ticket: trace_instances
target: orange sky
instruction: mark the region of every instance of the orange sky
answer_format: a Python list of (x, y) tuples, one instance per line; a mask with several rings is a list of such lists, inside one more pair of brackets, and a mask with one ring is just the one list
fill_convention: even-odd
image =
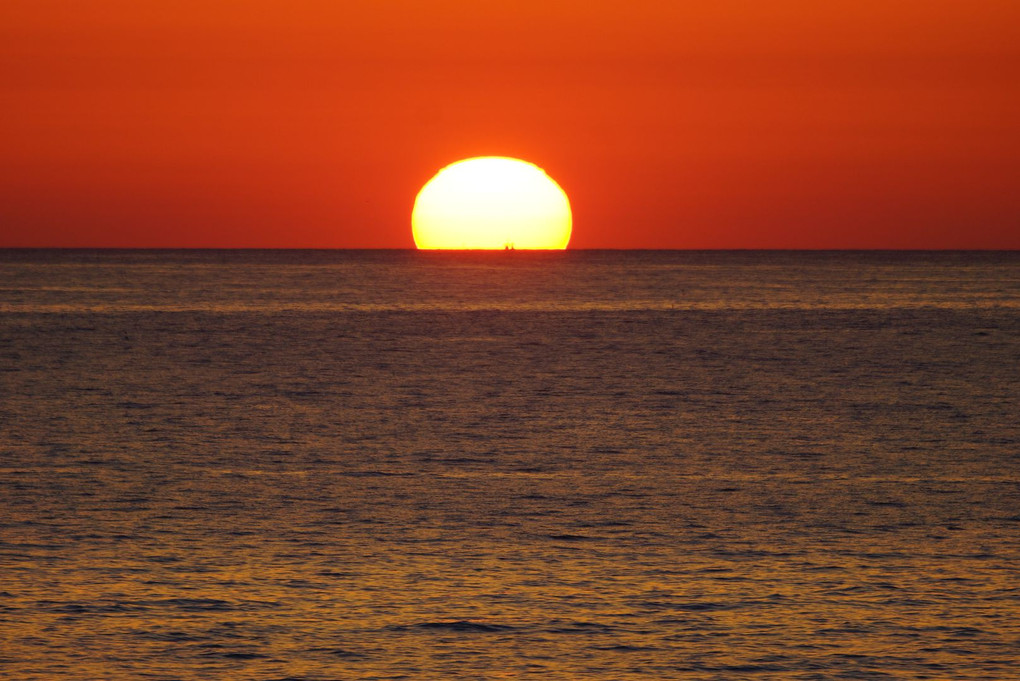
[(497, 1), (190, 0), (3, 0), (0, 17), (0, 246), (243, 247), (413, 247), (409, 216), (416, 192), (439, 168), (466, 156), (518, 156), (544, 167), (572, 198), (575, 248), (1020, 248), (1020, 3), (1015, 0), (831, 0), (652, 2), (523, 0)]

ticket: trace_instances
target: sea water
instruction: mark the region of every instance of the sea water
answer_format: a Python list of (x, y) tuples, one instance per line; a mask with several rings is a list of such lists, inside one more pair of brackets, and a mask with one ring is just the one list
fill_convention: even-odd
[(1020, 679), (1020, 253), (561, 252), (525, 253), (150, 251), (9, 251), (0, 253), (0, 677), (16, 679), (992, 679)]

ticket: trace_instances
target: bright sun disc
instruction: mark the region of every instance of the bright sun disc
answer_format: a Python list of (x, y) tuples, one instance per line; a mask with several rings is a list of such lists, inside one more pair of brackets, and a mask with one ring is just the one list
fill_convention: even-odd
[(419, 192), (412, 212), (412, 232), (418, 249), (565, 249), (571, 236), (572, 222), (569, 200), (563, 190), (539, 167), (521, 160), (503, 157), (479, 157), (459, 161), (440, 170)]

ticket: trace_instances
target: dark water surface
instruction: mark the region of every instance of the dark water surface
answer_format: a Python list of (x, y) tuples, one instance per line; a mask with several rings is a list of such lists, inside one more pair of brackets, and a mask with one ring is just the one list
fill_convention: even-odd
[(1020, 667), (1020, 254), (602, 252), (458, 254), (402, 252), (138, 252), (0, 252), (0, 677), (18, 679), (745, 679), (1017, 679)]

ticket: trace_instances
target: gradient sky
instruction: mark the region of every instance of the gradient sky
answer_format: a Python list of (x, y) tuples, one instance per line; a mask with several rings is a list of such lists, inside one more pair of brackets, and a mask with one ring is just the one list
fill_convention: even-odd
[(440, 168), (460, 158), (482, 155), (518, 156), (545, 168), (570, 196), (574, 211), (573, 248), (1020, 248), (1020, 3), (1015, 0), (831, 0), (652, 2), (523, 0), (497, 1), (187, 0), (3, 0), (0, 17), (0, 246), (413, 248), (409, 215), (418, 189)]

